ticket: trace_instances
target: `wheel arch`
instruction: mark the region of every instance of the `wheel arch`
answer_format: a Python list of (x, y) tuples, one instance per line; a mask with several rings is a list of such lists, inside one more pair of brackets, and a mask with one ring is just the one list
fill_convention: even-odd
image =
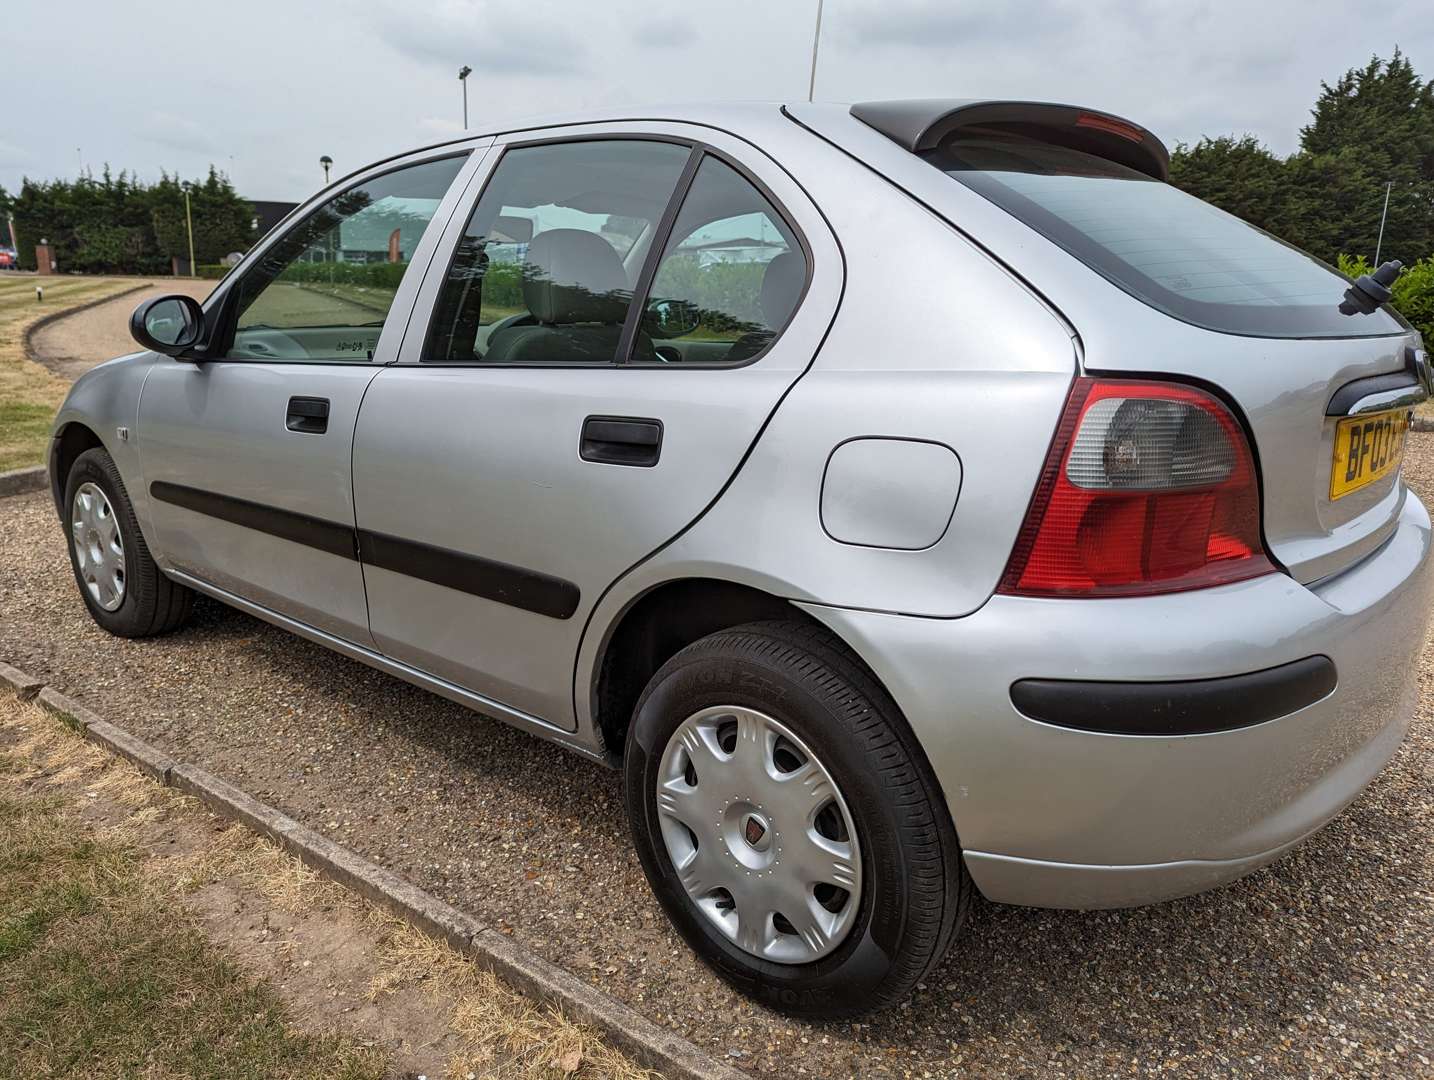
[(635, 705), (651, 677), (667, 660), (691, 643), (716, 632), (749, 622), (779, 619), (794, 620), (817, 625), (816, 620), (788, 600), (755, 587), (716, 577), (681, 577), (660, 582), (631, 598), (608, 624), (592, 668), (590, 687), (593, 726), (609, 756), (616, 760), (623, 755), (627, 730)]
[(57, 429), (53, 436), (49, 453), (48, 465), (50, 488), (57, 513), (63, 521), (65, 511), (64, 494), (68, 477), (74, 462), (82, 453), (95, 448), (107, 448), (96, 432), (82, 420), (71, 420)]

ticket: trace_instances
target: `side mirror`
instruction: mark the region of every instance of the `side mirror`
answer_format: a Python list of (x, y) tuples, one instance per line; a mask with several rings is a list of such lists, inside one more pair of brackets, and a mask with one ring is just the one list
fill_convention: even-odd
[(683, 336), (696, 330), (701, 322), (701, 309), (690, 301), (674, 299), (657, 299), (649, 302), (645, 315), (645, 325), (654, 337), (668, 339)]
[(181, 357), (202, 339), (204, 328), (204, 314), (198, 302), (189, 296), (171, 295), (144, 302), (136, 308), (130, 319), (130, 331), (132, 336), (143, 348), (172, 356)]

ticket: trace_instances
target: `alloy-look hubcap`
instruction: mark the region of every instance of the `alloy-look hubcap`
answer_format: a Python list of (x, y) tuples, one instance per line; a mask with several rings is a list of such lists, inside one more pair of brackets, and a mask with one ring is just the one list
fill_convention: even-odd
[(76, 490), (71, 515), (72, 542), (81, 579), (94, 602), (106, 611), (115, 611), (123, 603), (125, 592), (125, 557), (122, 538), (112, 506), (103, 491), (93, 482), (85, 482)]
[(706, 918), (739, 947), (757, 957), (783, 963), (808, 963), (832, 952), (850, 932), (861, 901), (861, 853), (854, 823), (839, 789), (822, 763), (790, 729), (760, 711), (721, 705), (703, 710), (687, 718), (669, 740), (660, 764), (656, 793), (661, 831), (669, 857), (690, 898)]

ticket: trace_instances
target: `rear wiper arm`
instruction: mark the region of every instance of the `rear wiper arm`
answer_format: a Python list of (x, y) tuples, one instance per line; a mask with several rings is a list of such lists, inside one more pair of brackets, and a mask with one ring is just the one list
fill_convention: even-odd
[(1389, 260), (1369, 274), (1363, 275), (1354, 281), (1345, 293), (1339, 309), (1344, 315), (1371, 314), (1381, 305), (1388, 302), (1392, 295), (1391, 287), (1403, 269), (1400, 260)]

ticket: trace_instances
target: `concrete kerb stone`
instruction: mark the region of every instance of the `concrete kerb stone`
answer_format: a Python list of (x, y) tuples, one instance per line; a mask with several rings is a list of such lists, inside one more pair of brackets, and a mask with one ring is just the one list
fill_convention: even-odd
[(45, 685), (43, 680), (37, 679), (0, 660), (0, 681), (9, 686), (21, 701), (30, 701), (37, 697)]
[(530, 997), (560, 1006), (570, 1018), (601, 1030), (619, 1048), (648, 1067), (689, 1080), (747, 1080), (747, 1074), (714, 1059), (682, 1037), (663, 1028), (563, 968), (548, 961), (498, 931), (487, 929), (476, 935), (468, 952), (471, 959)]
[(0, 472), (0, 497), (19, 495), (47, 489), (49, 485), (47, 469), (43, 466), (33, 466)]

